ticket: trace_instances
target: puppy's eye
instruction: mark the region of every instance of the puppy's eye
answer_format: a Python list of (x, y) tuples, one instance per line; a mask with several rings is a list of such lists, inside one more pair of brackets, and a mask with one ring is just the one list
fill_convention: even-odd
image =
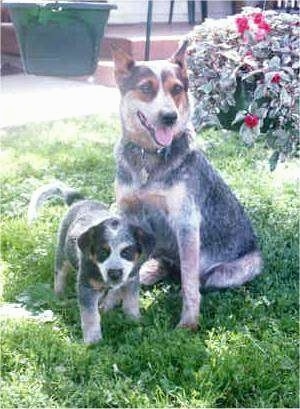
[(153, 92), (153, 87), (151, 82), (148, 82), (144, 83), (138, 86), (138, 88), (143, 94), (147, 95), (151, 95)]
[(178, 84), (176, 84), (172, 87), (171, 92), (173, 96), (175, 96), (181, 93), (183, 90), (184, 89), (182, 85)]
[(121, 251), (121, 257), (129, 261), (133, 261), (135, 258), (136, 254), (136, 250), (135, 246), (129, 246), (125, 248)]
[(105, 247), (102, 247), (99, 251), (97, 255), (97, 257), (100, 262), (104, 262), (109, 256), (111, 252), (109, 248)]

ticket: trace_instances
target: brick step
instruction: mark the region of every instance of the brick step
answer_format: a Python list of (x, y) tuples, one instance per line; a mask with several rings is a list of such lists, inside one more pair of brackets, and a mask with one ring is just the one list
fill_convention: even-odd
[[(111, 44), (119, 47), (132, 54), (135, 59), (140, 60), (144, 58), (146, 36), (144, 32), (145, 30), (145, 25), (139, 24), (133, 25), (116, 25), (107, 27), (105, 36), (102, 40), (102, 43), (99, 58), (105, 60), (111, 59)], [(150, 59), (163, 59), (168, 57), (176, 48), (178, 43), (183, 37), (191, 29), (190, 25), (176, 23), (171, 25), (159, 24), (154, 24), (151, 38)], [(12, 23), (1, 23), (1, 52), (9, 54), (18, 55), (20, 54), (19, 48), (14, 28)]]

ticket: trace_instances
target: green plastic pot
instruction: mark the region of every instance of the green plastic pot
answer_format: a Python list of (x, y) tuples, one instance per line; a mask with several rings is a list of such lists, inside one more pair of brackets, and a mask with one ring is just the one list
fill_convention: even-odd
[(9, 9), (12, 21), (16, 30), (23, 63), (25, 71), (30, 74), (56, 76), (74, 76), (91, 75), (96, 69), (100, 48), (101, 41), (110, 11), (117, 8), (115, 5), (104, 2), (90, 2), (86, 1), (80, 2), (64, 1), (66, 2), (45, 2), (39, 3), (17, 2), (4, 2), (5, 6)]

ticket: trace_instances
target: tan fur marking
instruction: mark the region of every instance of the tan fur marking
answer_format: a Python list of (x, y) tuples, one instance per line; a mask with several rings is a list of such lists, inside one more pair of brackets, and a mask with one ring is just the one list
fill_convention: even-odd
[(89, 254), (89, 259), (95, 264), (97, 264), (97, 259), (95, 254)]
[(100, 291), (103, 290), (104, 286), (103, 283), (99, 282), (99, 281), (92, 278), (89, 281), (89, 283), (93, 289)]
[(179, 85), (183, 87), (183, 86), (182, 82), (173, 75), (170, 73), (167, 77), (163, 84), (163, 87), (166, 93), (170, 94), (174, 101), (176, 106), (179, 110), (182, 109), (186, 109), (188, 105), (188, 99), (185, 91), (184, 90), (176, 95), (173, 95), (172, 92), (174, 86)]
[[(143, 80), (138, 83), (136, 87), (137, 89), (131, 92), (133, 98), (138, 99), (144, 102), (151, 102), (155, 97), (158, 91), (159, 85), (157, 78), (156, 78), (152, 76), (151, 77), (147, 77), (143, 78)], [(153, 92), (149, 94), (149, 95), (142, 92), (139, 88), (140, 87), (149, 84), (152, 88)]]
[(134, 209), (143, 204), (148, 204), (159, 209), (164, 211), (168, 214), (178, 215), (179, 214), (186, 196), (186, 191), (184, 183), (180, 183), (175, 185), (168, 189), (158, 189), (153, 188), (148, 190), (144, 189), (131, 191), (133, 190), (128, 187), (123, 187), (119, 186), (117, 198), (118, 203), (121, 208), (123, 207), (128, 208)]
[(175, 215), (179, 214), (183, 204), (187, 195), (186, 189), (184, 184), (182, 183), (178, 183), (178, 184), (171, 187), (170, 189), (166, 190), (167, 205), (170, 213)]

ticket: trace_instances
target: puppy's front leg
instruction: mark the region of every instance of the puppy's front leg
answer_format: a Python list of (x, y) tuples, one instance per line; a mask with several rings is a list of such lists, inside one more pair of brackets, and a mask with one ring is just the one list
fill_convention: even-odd
[(101, 294), (100, 292), (88, 286), (79, 283), (78, 288), (79, 301), (81, 321), (81, 325), (83, 333), (83, 339), (86, 344), (91, 344), (96, 343), (101, 340), (102, 336), (100, 322), (100, 316), (99, 312), (98, 305), (99, 298)]
[(200, 240), (199, 223), (195, 217), (195, 224), (193, 225), (189, 224), (185, 226), (183, 225), (178, 225), (176, 233), (180, 257), (181, 277), (182, 301), (182, 309), (181, 318), (178, 327), (190, 328), (191, 329), (196, 330), (198, 326), (200, 303), (200, 294), (199, 287), (200, 283), (199, 276), (199, 256)]
[(133, 319), (137, 320), (140, 318), (139, 301), (139, 283), (137, 279), (128, 283), (122, 290), (122, 307), (125, 314), (126, 314)]

